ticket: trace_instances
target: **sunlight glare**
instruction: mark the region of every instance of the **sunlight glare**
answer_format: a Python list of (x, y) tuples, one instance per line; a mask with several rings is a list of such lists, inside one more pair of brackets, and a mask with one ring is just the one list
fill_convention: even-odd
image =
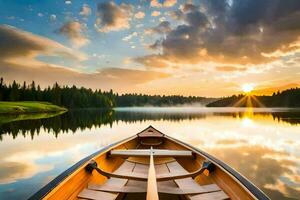
[(254, 86), (253, 84), (245, 84), (241, 86), (243, 87), (242, 88), (243, 92), (248, 93), (250, 93), (252, 90), (253, 92)]
[(247, 117), (246, 117), (242, 119), (242, 123), (244, 127), (252, 127), (253, 126), (253, 122), (252, 119), (251, 119)]

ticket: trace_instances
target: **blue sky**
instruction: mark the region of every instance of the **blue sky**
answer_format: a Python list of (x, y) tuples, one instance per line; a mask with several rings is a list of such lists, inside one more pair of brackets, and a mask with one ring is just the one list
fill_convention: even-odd
[(42, 1), (32, 0), (20, 1), (0, 0), (0, 50), (2, 54), (0, 66), (4, 79), (9, 82), (13, 80), (30, 82), (34, 80), (43, 86), (51, 85), (56, 81), (61, 84), (82, 86), (94, 88), (113, 89), (118, 92), (137, 92), (153, 94), (172, 94), (214, 96), (230, 95), (241, 91), (245, 84), (252, 84), (259, 93), (269, 93), (279, 88), (295, 87), (299, 85), (300, 72), (299, 67), (300, 26), (297, 22), (300, 15), (300, 3), (296, 0), (285, 1), (281, 0), (270, 1), (246, 0), (225, 0), (211, 1), (207, 0), (191, 1), (161, 0), (118, 1), (46, 0)]

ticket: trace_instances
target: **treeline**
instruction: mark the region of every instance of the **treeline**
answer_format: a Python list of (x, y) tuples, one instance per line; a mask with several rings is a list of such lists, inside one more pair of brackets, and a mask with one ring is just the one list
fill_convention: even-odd
[(50, 102), (57, 105), (69, 108), (84, 108), (88, 107), (109, 108), (115, 106), (114, 96), (112, 90), (108, 92), (103, 92), (100, 90), (95, 90), (87, 89), (82, 87), (78, 88), (75, 86), (70, 87), (66, 86), (61, 87), (56, 82), (51, 88), (50, 86), (44, 89), (43, 89), (33, 81), (29, 85), (24, 81), (22, 85), (13, 80), (13, 84), (6, 85), (4, 82), (2, 77), (0, 80), (0, 101), (43, 101)]
[(217, 99), (210, 98), (191, 96), (186, 97), (184, 96), (176, 95), (168, 96), (162, 95), (164, 96), (156, 95), (132, 94), (124, 94), (122, 95), (116, 95), (115, 101), (117, 106), (122, 107), (143, 106), (174, 106), (187, 104), (186, 105), (198, 104), (205, 105)]
[(8, 85), (4, 83), (3, 78), (0, 79), (0, 101), (44, 101), (53, 103), (53, 104), (69, 108), (105, 108), (139, 106), (174, 106), (188, 104), (198, 104), (205, 105), (217, 99), (210, 98), (191, 96), (188, 97), (176, 95), (172, 96), (168, 96), (135, 94), (126, 94), (120, 95), (111, 91), (105, 91), (88, 89), (83, 87), (69, 86), (61, 86), (56, 82), (52, 87), (48, 87), (43, 89), (33, 81), (30, 83), (23, 82), (23, 84), (20, 84), (15, 81)]
[(274, 92), (272, 96), (256, 96), (234, 95), (230, 97), (223, 98), (214, 102), (208, 104), (207, 106), (210, 107), (233, 107), (231, 106), (240, 107), (245, 107), (249, 106), (249, 102), (250, 103), (252, 107), (300, 107), (300, 88), (293, 88), (291, 89), (290, 89), (275, 93)]

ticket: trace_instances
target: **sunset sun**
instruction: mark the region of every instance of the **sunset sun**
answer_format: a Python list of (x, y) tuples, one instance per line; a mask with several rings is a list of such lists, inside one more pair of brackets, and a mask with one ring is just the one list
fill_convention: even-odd
[(242, 86), (242, 91), (245, 93), (249, 93), (253, 91), (254, 87), (254, 85), (252, 84), (245, 84), (243, 85)]

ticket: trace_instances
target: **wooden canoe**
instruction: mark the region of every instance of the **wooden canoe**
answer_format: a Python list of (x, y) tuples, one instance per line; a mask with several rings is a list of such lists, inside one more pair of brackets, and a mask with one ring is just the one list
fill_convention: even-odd
[(61, 174), (31, 197), (30, 200), (43, 199), (51, 200), (53, 199), (66, 200), (77, 199), (102, 200), (125, 199), (145, 199), (149, 200), (164, 199), (175, 199), (210, 200), (239, 199), (243, 200), (258, 199), (265, 200), (269, 199), (263, 192), (248, 180), (226, 164), (205, 152), (200, 150), (162, 133), (151, 126), (137, 134), (124, 140), (108, 146), (93, 154), (83, 159)]

